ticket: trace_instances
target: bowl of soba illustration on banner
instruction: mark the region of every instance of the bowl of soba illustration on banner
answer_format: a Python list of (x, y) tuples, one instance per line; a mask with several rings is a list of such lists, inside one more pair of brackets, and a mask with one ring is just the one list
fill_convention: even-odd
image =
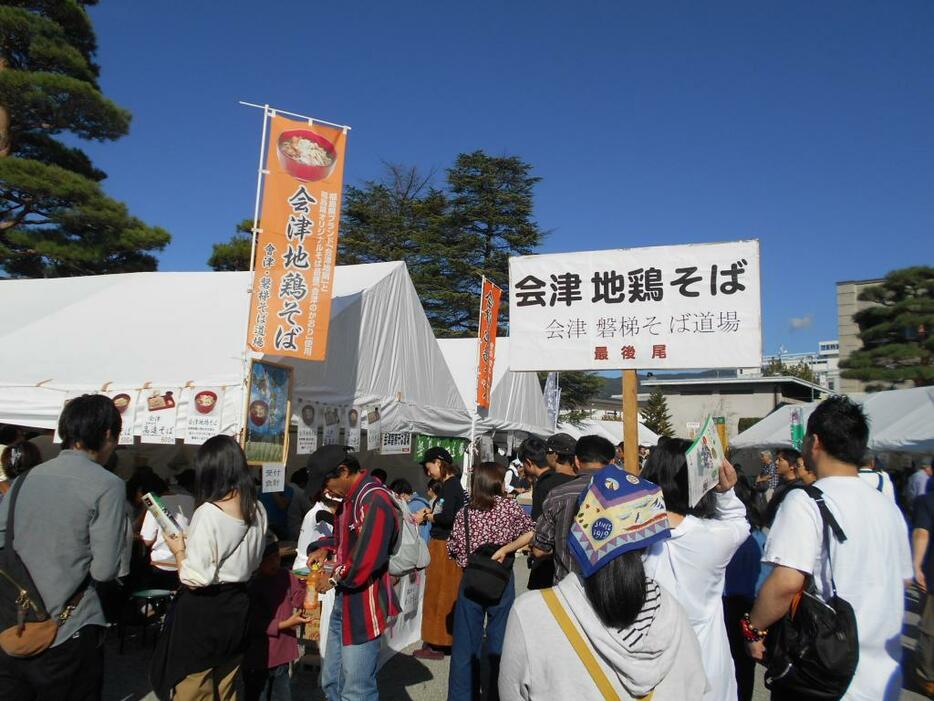
[(252, 423), (257, 426), (263, 426), (268, 419), (269, 409), (267, 402), (260, 400), (254, 400), (249, 406), (249, 418)]
[(205, 390), (197, 393), (194, 398), (194, 406), (197, 412), (204, 414), (210, 414), (214, 409), (217, 402), (217, 394), (212, 391)]
[(284, 130), (280, 135), (277, 144), (277, 152), (280, 165), (291, 176), (302, 181), (318, 181), (327, 178), (332, 172), (337, 161), (337, 149), (327, 138), (307, 129)]

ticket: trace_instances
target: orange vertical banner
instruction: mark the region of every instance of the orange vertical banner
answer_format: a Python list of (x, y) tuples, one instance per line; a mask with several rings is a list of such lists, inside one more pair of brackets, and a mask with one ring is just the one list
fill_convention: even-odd
[(252, 350), (270, 355), (295, 357), (310, 360), (324, 360), (326, 356), (333, 279), (337, 246), (346, 140), (346, 131), (340, 128), (288, 119), (274, 114), (270, 120), (270, 134), (258, 237), (255, 256), (247, 344)]
[(477, 395), (477, 406), (488, 409), (490, 405), (490, 397), (492, 389), (495, 354), (495, 346), (502, 290), (484, 277), (482, 284), (480, 314), (478, 334), (479, 341), (478, 356)]

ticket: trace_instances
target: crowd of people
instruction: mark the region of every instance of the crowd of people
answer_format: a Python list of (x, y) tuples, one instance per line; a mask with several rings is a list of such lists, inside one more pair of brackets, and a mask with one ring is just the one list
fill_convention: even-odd
[[(1, 454), (7, 481), (0, 486), (0, 549), (12, 546), (31, 578), (28, 587), (58, 624), (53, 641), (42, 653), (22, 658), (0, 650), (0, 699), (99, 699), (103, 677), (102, 638), (112, 610), (132, 606), (110, 582), (135, 576), (136, 585), (174, 592), (150, 662), (150, 682), (159, 699), (290, 699), (290, 667), (301, 655), (298, 631), (315, 619), (307, 604), (310, 589), (331, 603), (319, 633), (325, 644), (319, 684), (329, 701), (379, 699), (377, 680), (382, 639), (402, 610), (390, 566), (409, 522), (428, 553), (418, 659), (449, 660), (448, 699), (684, 699), (751, 700), (756, 662), (771, 665), (802, 594), (851, 606), (856, 657), (848, 674), (844, 699), (897, 699), (902, 687), (901, 636), (905, 587), (914, 584), (926, 596), (917, 653), (909, 666), (917, 686), (934, 697), (934, 615), (932, 538), (934, 503), (930, 463), (924, 463), (900, 486), (867, 454), (868, 424), (859, 406), (840, 396), (826, 400), (811, 414), (801, 450), (763, 451), (758, 473), (747, 478), (724, 459), (715, 488), (691, 503), (686, 440), (668, 437), (640, 451), (639, 465), (625, 466), (622, 448), (599, 436), (529, 436), (518, 447), (513, 461), (475, 463), (466, 490), (461, 469), (446, 448), (432, 447), (419, 457), (427, 487), (423, 497), (408, 479), (369, 469), (345, 446), (325, 445), (314, 452), (281, 492), (261, 494), (237, 440), (217, 435), (196, 450), (193, 469), (180, 472), (172, 484), (143, 469), (126, 483), (108, 470), (121, 428), (121, 416), (108, 398), (90, 394), (70, 401), (59, 419), (62, 453), (45, 463), (29, 441), (17, 440)], [(807, 692), (769, 667), (772, 699), (808, 698)], [(146, 494), (157, 495), (181, 531), (166, 534), (143, 501)], [(297, 542), (295, 564), (285, 569), (281, 542)], [(527, 593), (516, 597), (516, 579), (528, 577)], [(308, 570), (308, 584), (294, 573)]]

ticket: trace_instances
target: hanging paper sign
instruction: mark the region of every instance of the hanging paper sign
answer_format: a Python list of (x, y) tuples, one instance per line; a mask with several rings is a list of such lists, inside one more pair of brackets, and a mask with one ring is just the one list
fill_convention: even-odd
[(299, 413), (297, 432), (297, 438), (296, 455), (307, 455), (313, 453), (317, 448), (318, 407), (312, 403), (299, 399), (301, 406)]
[(687, 463), (689, 495), (690, 505), (695, 506), (705, 494), (717, 485), (719, 480), (719, 472), (724, 454), (715, 422), (712, 418), (708, 417), (700, 433), (685, 454)]
[(174, 444), (176, 439), (178, 400), (180, 393), (179, 388), (163, 388), (143, 390), (140, 395), (140, 410), (142, 414), (141, 442), (145, 444)]
[(336, 407), (329, 406), (324, 408), (324, 420), (323, 445), (331, 445), (338, 444), (340, 431), (340, 410)]
[(139, 392), (135, 390), (118, 390), (107, 393), (121, 417), (122, 422), (118, 445), (132, 445), (134, 441), (135, 418), (138, 402)]
[(381, 440), (380, 436), (381, 432), (381, 422), (379, 405), (372, 405), (367, 411), (367, 449), (371, 451), (381, 450)]
[(185, 442), (194, 445), (200, 445), (221, 432), (224, 395), (224, 389), (220, 387), (197, 387), (188, 389), (188, 408), (187, 425)]
[(407, 432), (401, 432), (399, 433), (382, 433), (382, 439), (380, 449), (380, 453), (384, 455), (399, 454), (410, 454), (412, 446), (412, 434)]
[(347, 413), (347, 419), (346, 442), (347, 446), (354, 452), (359, 452), (361, 441), (360, 416), (360, 407), (351, 407)]
[(270, 136), (263, 192), (260, 232), (257, 242), (247, 343), (252, 350), (276, 356), (288, 356), (311, 360), (325, 360), (340, 213), (346, 133), (343, 129), (287, 119), (275, 114), (269, 121)]
[(495, 359), (495, 349), (499, 310), (502, 292), (500, 288), (485, 278), (482, 282), (480, 311), (478, 331), (479, 342), (478, 347), (477, 389), (476, 404), (482, 408), (489, 408), (493, 381), (493, 370)]
[(672, 369), (758, 367), (761, 361), (761, 314), (758, 240), (746, 240), (723, 243), (670, 246), (514, 257), (509, 259), (510, 279), (510, 369), (516, 371), (561, 370)]
[(279, 463), (267, 463), (262, 465), (262, 493), (281, 492), (285, 490), (286, 465)]
[(469, 442), (467, 438), (447, 437), (441, 437), (422, 434), (417, 434), (415, 440), (415, 456), (423, 456), (427, 450), (433, 447), (441, 447), (445, 449), (449, 452), (456, 462), (463, 464)]

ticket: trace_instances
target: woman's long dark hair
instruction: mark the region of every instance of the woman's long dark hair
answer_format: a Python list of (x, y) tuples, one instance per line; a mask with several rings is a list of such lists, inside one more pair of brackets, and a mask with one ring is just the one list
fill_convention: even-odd
[(607, 628), (622, 629), (632, 624), (644, 606), (646, 594), (646, 581), (642, 558), (643, 550), (633, 550), (616, 557), (592, 575), (584, 579), (584, 589), (588, 600), (602, 622)]
[(495, 497), (504, 495), (505, 468), (497, 463), (493, 462), (482, 462), (473, 471), (469, 508), (480, 511), (489, 511), (494, 507)]
[(699, 518), (713, 518), (716, 512), (716, 498), (714, 492), (708, 492), (693, 508), (689, 502), (689, 492), (685, 452), (691, 447), (691, 441), (675, 438), (662, 438), (651, 452), (642, 469), (640, 477), (656, 484), (662, 489), (667, 511), (684, 516), (689, 514)]
[(235, 490), (238, 494), (243, 521), (250, 527), (253, 523), (256, 512), (257, 497), (256, 490), (244, 453), (235, 439), (229, 436), (217, 435), (205, 442), (197, 451), (194, 462), (195, 468), (195, 497), (198, 506), (205, 503), (221, 500)]

